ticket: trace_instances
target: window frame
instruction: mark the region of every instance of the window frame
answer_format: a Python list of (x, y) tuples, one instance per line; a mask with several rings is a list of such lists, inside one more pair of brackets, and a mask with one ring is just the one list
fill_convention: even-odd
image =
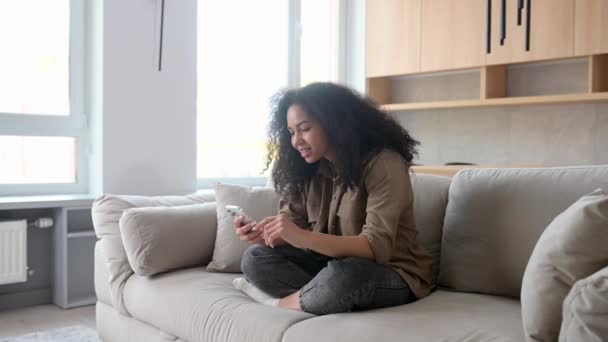
[[(302, 30), (301, 25), (301, 0), (289, 0), (288, 13), (288, 64), (287, 87), (292, 88), (300, 87), (300, 60), (301, 34)], [(347, 0), (338, 0), (338, 46), (337, 50), (338, 68), (338, 82), (342, 83), (346, 81), (345, 45), (347, 14)], [(254, 186), (264, 186), (268, 184), (268, 177), (219, 177), (215, 178), (197, 178), (197, 189), (202, 190), (212, 188), (214, 184), (220, 183), (224, 183)]]
[(85, 74), (85, 36), (86, 32), (85, 21), (86, 0), (70, 0), (69, 59), (69, 89), (70, 113), (66, 116), (39, 114), (21, 114), (0, 112), (0, 135), (23, 136), (75, 137), (75, 168), (75, 183), (46, 183), (24, 184), (0, 184), (0, 196), (20, 196), (62, 194), (82, 194), (87, 193), (89, 188), (88, 161), (89, 140), (88, 123), (88, 116), (85, 110), (85, 89), (86, 85)]

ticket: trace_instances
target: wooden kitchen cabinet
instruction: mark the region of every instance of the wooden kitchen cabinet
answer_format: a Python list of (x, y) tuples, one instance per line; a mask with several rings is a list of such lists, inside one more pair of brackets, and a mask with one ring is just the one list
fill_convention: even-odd
[(419, 72), (420, 68), (420, 13), (422, 0), (367, 0), (366, 5), (366, 77), (375, 77), (396, 75)]
[(485, 2), (481, 0), (460, 0), (456, 1), (444, 0), (422, 0), (421, 33), (421, 68), (423, 72), (466, 68), (484, 65), (485, 59), (485, 27), (486, 19)]
[(608, 53), (608, 0), (575, 0), (575, 30), (574, 37), (575, 41), (574, 50), (576, 56), (581, 56), (604, 53)]
[[(490, 51), (486, 53), (486, 65), (491, 65), (524, 62), (551, 59), (565, 58), (574, 56), (574, 0), (522, 0), (524, 7), (521, 11), (521, 25), (518, 25), (518, 0), (506, 0), (505, 15), (505, 28), (506, 38), (501, 46), (502, 0), (491, 0), (491, 10)], [(526, 35), (527, 13), (530, 4), (529, 50), (526, 50)]]
[[(471, 108), (608, 102), (608, 18), (608, 0), (504, 0), (504, 41), (501, 45), (503, 11), (502, 0), (367, 0), (367, 67), (366, 94), (388, 112), (433, 110), (453, 108)], [(588, 89), (584, 93), (579, 91), (539, 94), (508, 94), (509, 64), (530, 62), (542, 66), (538, 61), (562, 59), (587, 64)], [(460, 69), (456, 74), (475, 73), (479, 75), (479, 96), (469, 95), (458, 98), (436, 96), (416, 101), (412, 95), (417, 79), (451, 77), (448, 71)], [(469, 83), (462, 87), (476, 88), (477, 84)], [(557, 81), (570, 82), (559, 75)], [(521, 25), (517, 22), (521, 11)]]

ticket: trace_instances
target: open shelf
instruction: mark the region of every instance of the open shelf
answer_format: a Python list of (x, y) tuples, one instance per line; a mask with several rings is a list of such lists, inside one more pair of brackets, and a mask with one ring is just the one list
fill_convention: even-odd
[(388, 112), (398, 111), (421, 110), (459, 108), (484, 107), (527, 105), (567, 104), (581, 103), (608, 102), (608, 92), (600, 93), (577, 94), (567, 95), (556, 95), (534, 96), (499, 98), (494, 98), (479, 100), (462, 100), (448, 101), (426, 102), (401, 103), (381, 105), (381, 108)]
[(94, 280), (94, 261), (93, 256), (96, 237), (92, 236), (83, 236), (77, 239), (69, 239), (67, 243), (67, 300), (66, 307), (73, 307), (95, 303)]
[(70, 233), (83, 232), (94, 232), (91, 213), (91, 209), (87, 207), (84, 208), (74, 208), (67, 211), (67, 220), (68, 236)]
[(85, 305), (94, 304), (96, 300), (94, 285), (94, 249), (97, 239), (93, 226), (91, 215), (91, 205), (86, 206), (68, 207), (57, 208), (55, 217), (56, 221), (54, 232), (54, 269), (53, 302), (63, 308), (70, 308)]
[[(499, 65), (485, 66), (457, 72), (446, 72), (431, 74), (401, 75), (367, 78), (367, 94), (387, 112), (441, 109), (533, 105), (570, 104), (608, 102), (608, 54), (604, 54), (566, 60), (514, 65)], [(565, 80), (560, 84), (547, 84), (550, 90), (541, 93), (538, 89), (531, 89), (527, 92), (512, 92), (510, 97), (510, 82), (517, 82), (519, 75), (528, 71), (528, 67), (534, 68), (540, 83), (545, 82), (543, 78), (544, 71), (557, 72), (560, 78)], [(435, 94), (428, 95), (419, 93), (428, 92), (430, 88), (418, 80), (424, 78), (435, 79), (435, 84), (453, 84), (455, 80), (459, 82), (461, 97), (464, 93), (464, 98), (448, 98)], [(559, 74), (560, 70), (568, 70), (573, 74), (584, 74), (588, 82), (575, 84), (565, 76)], [(418, 102), (411, 100), (413, 93), (419, 95)], [(459, 79), (458, 73), (465, 75)], [(556, 68), (556, 63), (563, 63)]]

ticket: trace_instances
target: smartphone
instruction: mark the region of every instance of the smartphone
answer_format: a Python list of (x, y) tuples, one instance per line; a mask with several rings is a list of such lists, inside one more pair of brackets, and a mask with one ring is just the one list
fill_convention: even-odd
[[(244, 211), (240, 206), (232, 205), (226, 205), (225, 208), (228, 213), (232, 216), (235, 217), (239, 215), (244, 217), (242, 222), (244, 226), (246, 224), (252, 221), (251, 220), (251, 219)], [(255, 231), (256, 227), (254, 227), (250, 230)]]

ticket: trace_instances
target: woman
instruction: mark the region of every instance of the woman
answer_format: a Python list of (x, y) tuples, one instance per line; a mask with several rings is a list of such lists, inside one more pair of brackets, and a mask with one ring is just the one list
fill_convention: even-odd
[(318, 315), (407, 304), (428, 295), (431, 290), (432, 259), (418, 243), (413, 212), (413, 194), (408, 170), (419, 144), (397, 122), (368, 101), (347, 88), (329, 83), (316, 83), (280, 94), (275, 103), (269, 133), (271, 145), (267, 163), (274, 161), (272, 176), (275, 188), (282, 197), (279, 215), (242, 225), (242, 216), (234, 220), (235, 230), (240, 239), (252, 244), (243, 255), (242, 268), (245, 277), (234, 280), (235, 286), (259, 302), (277, 307), (304, 311)]

